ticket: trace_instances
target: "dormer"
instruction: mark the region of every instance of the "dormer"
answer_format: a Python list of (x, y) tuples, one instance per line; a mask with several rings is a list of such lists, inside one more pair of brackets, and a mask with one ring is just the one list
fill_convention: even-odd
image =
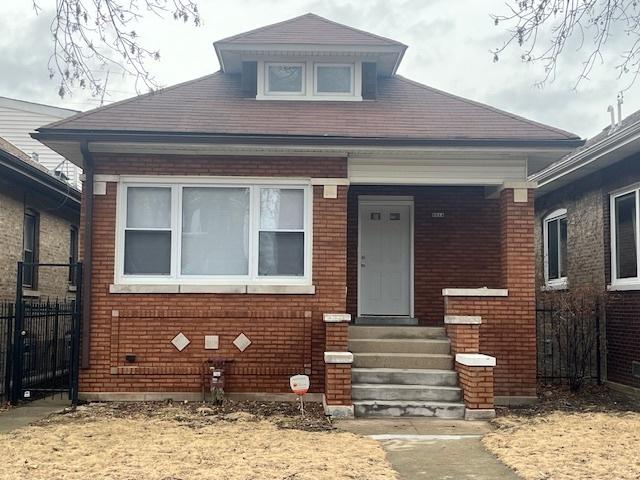
[(223, 73), (240, 74), (243, 95), (261, 100), (350, 101), (372, 100), (376, 98), (378, 77), (394, 76), (407, 47), (402, 43), (336, 23), (314, 14), (305, 15), (223, 39), (213, 44)]

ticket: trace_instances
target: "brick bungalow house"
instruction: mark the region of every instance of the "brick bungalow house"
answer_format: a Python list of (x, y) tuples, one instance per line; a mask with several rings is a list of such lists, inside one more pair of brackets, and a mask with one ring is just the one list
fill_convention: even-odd
[[(17, 265), (20, 260), (45, 263), (67, 263), (71, 260), (77, 261), (78, 251), (78, 229), (80, 222), (80, 192), (61, 179), (51, 174), (49, 170), (11, 143), (0, 137), (0, 301), (15, 302)], [(23, 281), (24, 295), (32, 299), (66, 298), (75, 288), (68, 271), (64, 269), (30, 268), (25, 269)]]
[(569, 290), (586, 288), (609, 292), (606, 311), (606, 381), (612, 387), (638, 394), (640, 386), (640, 268), (638, 258), (640, 232), (638, 218), (640, 195), (638, 188), (640, 181), (640, 110), (621, 121), (614, 122), (571, 154), (531, 177), (539, 184), (536, 201), (536, 247), (538, 287), (547, 290)]
[(95, 399), (202, 398), (204, 361), (214, 357), (232, 360), (226, 370), (226, 391), (237, 394), (286, 394), (290, 374), (308, 373), (313, 397), (324, 399), (328, 414), (429, 415), (461, 417), (491, 416), (495, 402), (530, 401), (536, 394), (533, 185), (527, 182), (527, 174), (549, 165), (583, 143), (575, 135), (416, 83), (395, 73), (407, 47), (398, 42), (308, 14), (215, 42), (220, 72), (71, 117), (38, 129), (34, 137), (77, 163), (85, 172), (83, 215), (86, 292), (80, 395)]

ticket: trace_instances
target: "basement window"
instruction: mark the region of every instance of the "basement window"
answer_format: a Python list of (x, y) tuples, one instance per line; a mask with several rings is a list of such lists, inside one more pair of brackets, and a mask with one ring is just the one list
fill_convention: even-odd
[(545, 281), (547, 287), (554, 288), (566, 288), (567, 282), (567, 209), (560, 209), (551, 213), (545, 217), (543, 225), (544, 243), (544, 259)]
[(118, 213), (117, 283), (170, 285), (175, 284), (231, 285), (309, 285), (311, 274), (311, 185), (264, 180), (259, 183), (246, 182), (241, 179), (208, 181), (204, 179), (186, 180), (182, 177), (174, 183), (167, 179), (158, 178), (156, 183), (147, 178), (143, 181), (122, 183)]

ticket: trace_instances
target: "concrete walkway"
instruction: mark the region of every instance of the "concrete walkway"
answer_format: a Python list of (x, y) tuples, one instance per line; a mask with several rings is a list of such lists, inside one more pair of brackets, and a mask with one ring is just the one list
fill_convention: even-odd
[(336, 421), (337, 427), (342, 430), (373, 438), (380, 441), (387, 454), (388, 459), (402, 480), (418, 480), (422, 479), (437, 480), (518, 480), (518, 476), (483, 448), (481, 441), (482, 436), (492, 430), (487, 422), (422, 418), (379, 419), (367, 418), (364, 419)]
[(59, 412), (70, 405), (70, 401), (57, 397), (36, 400), (0, 413), (0, 434), (5, 434), (45, 418), (52, 414)]

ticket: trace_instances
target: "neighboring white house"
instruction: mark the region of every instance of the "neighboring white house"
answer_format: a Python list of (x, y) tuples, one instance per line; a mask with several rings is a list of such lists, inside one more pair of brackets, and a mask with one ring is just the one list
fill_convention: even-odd
[(65, 175), (74, 186), (80, 186), (79, 177), (81, 170), (62, 156), (32, 138), (28, 135), (37, 128), (55, 121), (66, 118), (79, 112), (74, 110), (3, 97), (0, 96), (0, 137), (4, 138), (50, 170), (59, 172)]

